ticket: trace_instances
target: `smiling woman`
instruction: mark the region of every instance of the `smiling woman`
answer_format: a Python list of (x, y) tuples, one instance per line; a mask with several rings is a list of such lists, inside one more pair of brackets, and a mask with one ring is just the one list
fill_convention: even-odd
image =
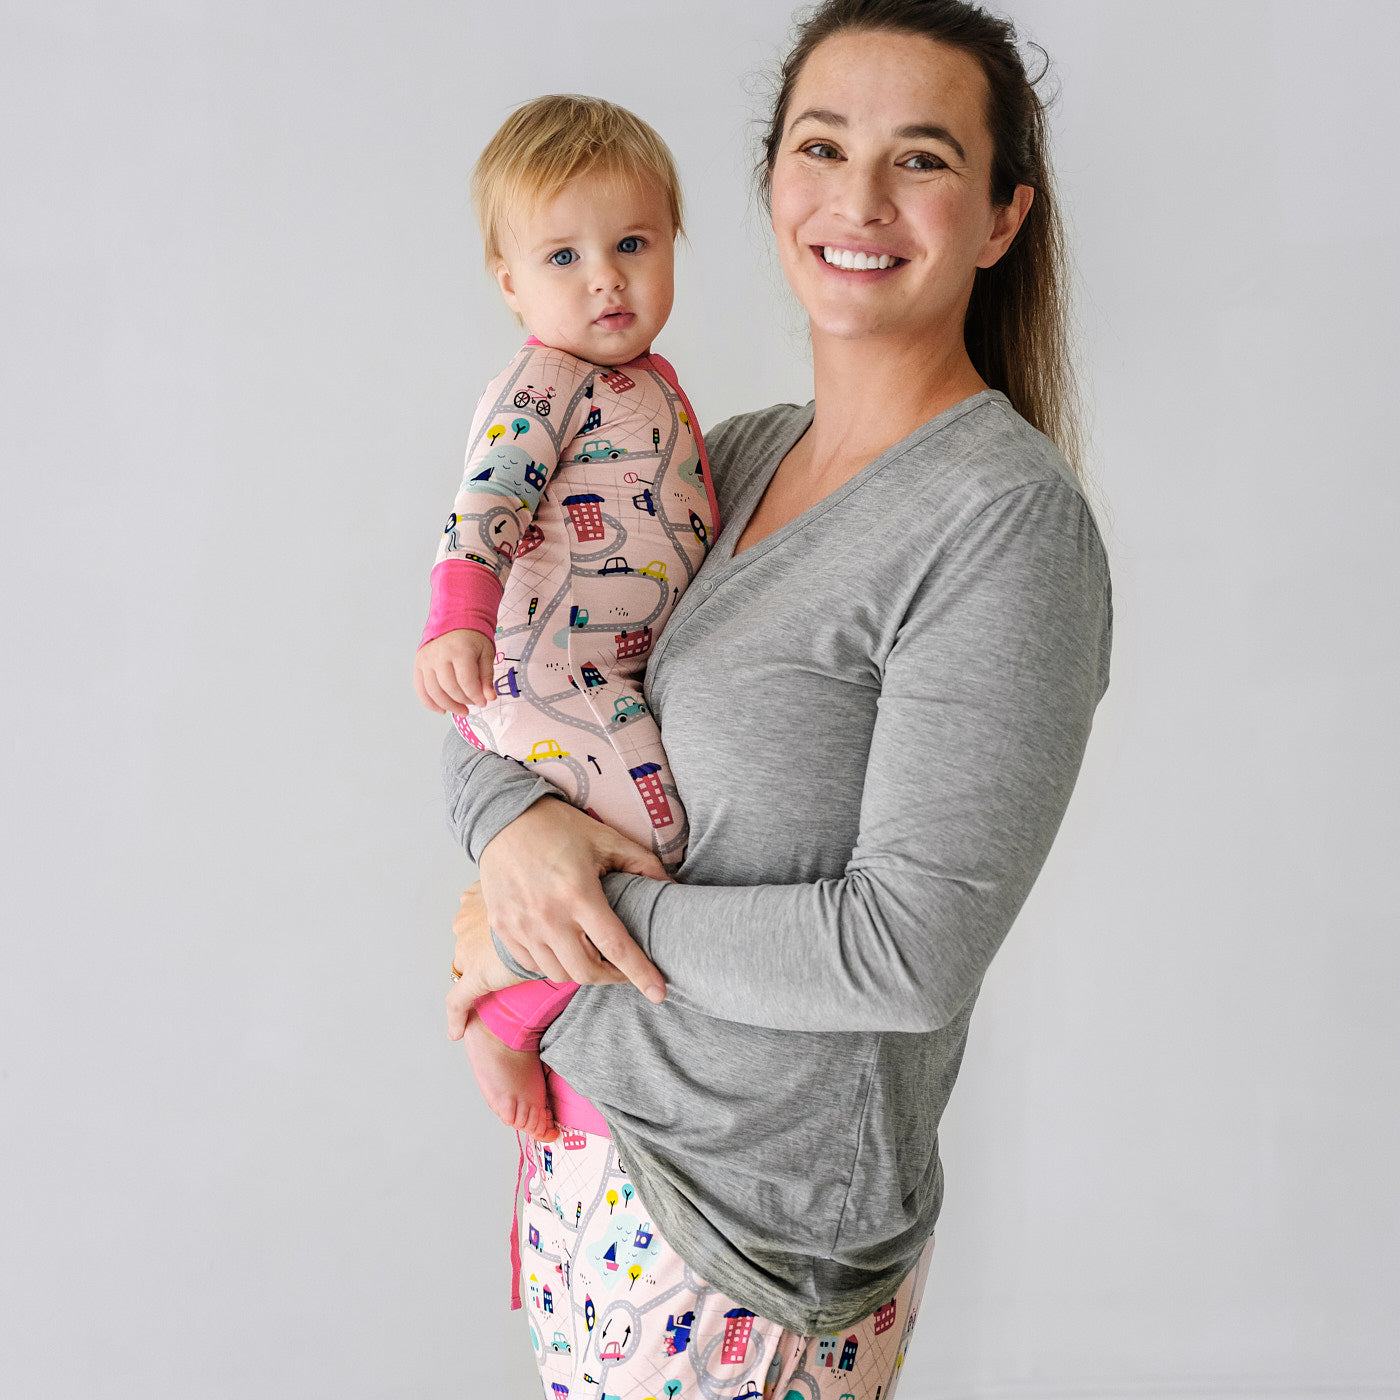
[[(644, 700), (661, 729), (690, 840), (675, 881), (637, 873), (636, 850), (562, 801), (541, 801), (539, 781), (507, 761), (449, 739), (445, 767), (452, 818), (483, 879), (457, 920), (459, 967), (497, 948), (511, 973), (587, 982), (542, 1037), (566, 1151), (531, 1150), (524, 1201), (564, 1264), (573, 1359), (541, 1355), (546, 1379), (562, 1390), (586, 1376), (612, 1395), (639, 1400), (703, 1369), (714, 1393), (819, 1400), (890, 1400), (916, 1314), (943, 1192), (937, 1128), (956, 1077), (981, 981), (1040, 869), (1066, 809), (1107, 673), (1112, 626), (1107, 565), (1094, 520), (1063, 450), (1073, 448), (1059, 293), (1061, 268), (1041, 109), (1007, 24), (960, 0), (829, 0), (806, 23), (786, 64), (760, 170), (781, 267), (810, 324), (815, 400), (732, 417), (706, 435), (724, 530), (650, 651)], [(592, 1311), (625, 1261), (639, 1270), (638, 1293)], [(627, 1192), (639, 1209), (622, 1224), (583, 1207)], [(553, 1210), (562, 1171), (576, 1212)]]
[[(1006, 393), (1021, 415), (1054, 440), (1071, 464), (1079, 462), (1081, 434), (1066, 328), (1066, 282), (1064, 240), (1048, 150), (1045, 110), (1023, 66), (1010, 25), (962, 3), (911, 3), (907, 0), (837, 0), (818, 9), (786, 59), (759, 169), (760, 191), (770, 201), (786, 135), (819, 145), (823, 131), (836, 139), (815, 158), (840, 159), (841, 136), (849, 134), (853, 113), (793, 99), (798, 81), (828, 39), (870, 41), (885, 51), (879, 85), (845, 84), (863, 111), (867, 101), (913, 73), (901, 58), (917, 35), (940, 49), (944, 74), (939, 88), (903, 93), (907, 113), (934, 102), (943, 108), (884, 134), (893, 138), (889, 156), (910, 172), (948, 169), (964, 179), (975, 171), (993, 209), (1006, 211), (1020, 221), (1013, 241), (1002, 245), (999, 257), (978, 261), (962, 332), (968, 356), (984, 383)], [(958, 104), (985, 140), (979, 143), (946, 116)]]

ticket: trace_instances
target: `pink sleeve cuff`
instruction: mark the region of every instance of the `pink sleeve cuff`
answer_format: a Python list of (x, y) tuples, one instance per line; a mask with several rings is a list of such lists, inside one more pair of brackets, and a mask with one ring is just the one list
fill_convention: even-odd
[(466, 560), (448, 558), (436, 565), (430, 577), (431, 597), (429, 616), (420, 642), (420, 646), (452, 630), (465, 629), (476, 630), (494, 642), (498, 610), (503, 591), (502, 585), (490, 569)]
[(487, 995), (476, 1002), (474, 1010), (494, 1036), (512, 1049), (537, 1051), (542, 1032), (564, 1008), (577, 989), (577, 983), (557, 983), (542, 979), (521, 982), (501, 991)]

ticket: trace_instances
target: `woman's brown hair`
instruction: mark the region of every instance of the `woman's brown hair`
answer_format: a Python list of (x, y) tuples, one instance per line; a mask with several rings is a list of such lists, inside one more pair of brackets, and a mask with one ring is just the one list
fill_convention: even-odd
[(993, 144), (990, 196), (995, 207), (1010, 203), (1017, 185), (1031, 186), (1035, 197), (1016, 238), (997, 264), (977, 271), (964, 325), (965, 345), (975, 368), (989, 386), (1003, 391), (1024, 418), (1054, 441), (1077, 470), (1082, 443), (1068, 325), (1067, 258), (1048, 154), (1047, 112), (1035, 87), (1045, 73), (1030, 79), (1018, 48), (1014, 25), (962, 0), (825, 0), (798, 25), (796, 42), (779, 71), (780, 84), (759, 167), (759, 185), (765, 204), (770, 202), (772, 177), (795, 84), (813, 50), (839, 33), (883, 31), (921, 36), (967, 53), (979, 63), (988, 84), (986, 120)]

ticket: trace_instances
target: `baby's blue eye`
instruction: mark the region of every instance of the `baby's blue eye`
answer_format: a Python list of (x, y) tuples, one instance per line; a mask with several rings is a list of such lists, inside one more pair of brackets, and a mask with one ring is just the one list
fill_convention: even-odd
[(640, 251), (642, 244), (642, 240), (636, 236), (628, 236), (620, 241), (618, 245), (618, 250), (624, 253), (634, 253)]
[(558, 266), (566, 266), (577, 260), (579, 255), (574, 250), (566, 248), (557, 251), (551, 255), (549, 261)]

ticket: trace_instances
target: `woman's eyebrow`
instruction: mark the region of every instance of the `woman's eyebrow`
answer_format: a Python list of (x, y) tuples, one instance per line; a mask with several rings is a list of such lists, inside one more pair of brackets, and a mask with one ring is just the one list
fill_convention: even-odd
[[(915, 123), (898, 128), (892, 134), (899, 139), (917, 139), (941, 141), (950, 146), (961, 161), (966, 161), (966, 154), (962, 145), (946, 128), (933, 124)], [(844, 128), (849, 126), (848, 118), (830, 109), (807, 109), (792, 120), (791, 129), (806, 121), (813, 121), (832, 126)]]
[(946, 143), (954, 150), (960, 160), (966, 161), (966, 155), (962, 146), (947, 129), (936, 125), (915, 124), (899, 128), (893, 134), (900, 139), (919, 139), (939, 141)]
[(848, 125), (848, 121), (844, 116), (827, 109), (808, 109), (793, 119), (790, 130), (805, 121), (814, 121), (833, 126), (844, 127)]

